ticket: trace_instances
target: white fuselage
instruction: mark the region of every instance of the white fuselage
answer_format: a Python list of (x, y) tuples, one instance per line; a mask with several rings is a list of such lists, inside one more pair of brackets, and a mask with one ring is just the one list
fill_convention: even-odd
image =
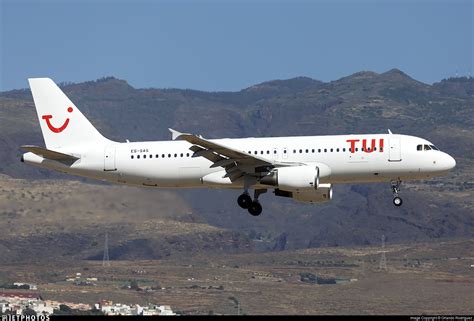
[[(325, 164), (330, 168), (330, 174), (320, 178), (322, 183), (347, 183), (380, 182), (399, 180), (422, 179), (444, 174), (455, 166), (455, 161), (450, 155), (438, 150), (419, 150), (418, 146), (433, 145), (424, 139), (412, 136), (393, 134), (370, 134), (368, 135), (347, 135), (220, 139), (211, 141), (263, 158), (280, 162), (297, 162), (311, 165), (312, 163)], [(75, 146), (57, 150), (66, 153), (77, 154), (81, 160), (69, 166), (29, 153), (24, 154), (24, 162), (77, 175), (119, 183), (162, 188), (197, 188), (201, 187), (222, 188), (244, 188), (243, 178), (232, 181), (228, 178), (224, 178), (225, 172), (222, 167), (211, 167), (212, 162), (203, 157), (193, 157), (193, 152), (189, 148), (193, 145), (185, 141), (128, 142), (122, 143), (108, 141), (104, 144)], [(269, 188), (256, 183), (250, 188)]]
[[(316, 136), (224, 139), (209, 140), (199, 136), (170, 129), (172, 141), (120, 143), (111, 141), (100, 134), (74, 104), (50, 78), (30, 78), (29, 81), (46, 147), (24, 145), (20, 148), (28, 152), (22, 156), (22, 161), (38, 166), (72, 174), (124, 184), (161, 188), (234, 188), (243, 189), (243, 193), (237, 198), (238, 205), (256, 217), (263, 212), (258, 197), (269, 189), (273, 189), (275, 196), (284, 197), (307, 203), (319, 203), (331, 200), (333, 195), (332, 184), (338, 183), (391, 182), (394, 206), (401, 206), (402, 200), (398, 194), (401, 181), (426, 178), (444, 174), (455, 166), (455, 160), (426, 140), (414, 136), (387, 134)], [(249, 194), (249, 188), (254, 190), (253, 200)]]

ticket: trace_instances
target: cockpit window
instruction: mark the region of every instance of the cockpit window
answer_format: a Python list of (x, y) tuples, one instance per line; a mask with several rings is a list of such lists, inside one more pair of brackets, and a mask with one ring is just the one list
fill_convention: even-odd
[(418, 145), (417, 145), (416, 149), (417, 151), (421, 151), (426, 150), (424, 151), (431, 150), (435, 150), (439, 151), (439, 150), (436, 146), (432, 145), (423, 144), (425, 145), (420, 144)]

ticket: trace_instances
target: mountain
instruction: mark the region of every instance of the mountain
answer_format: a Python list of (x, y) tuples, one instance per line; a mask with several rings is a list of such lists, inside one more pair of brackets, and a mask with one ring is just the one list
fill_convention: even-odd
[[(237, 246), (247, 250), (276, 250), (326, 246), (377, 244), (384, 233), (388, 242), (399, 242), (473, 236), (474, 226), (473, 212), (474, 164), (474, 78), (450, 78), (431, 85), (421, 83), (396, 68), (383, 73), (364, 71), (330, 82), (323, 82), (305, 77), (264, 82), (236, 92), (205, 92), (186, 89), (136, 89), (123, 80), (109, 77), (77, 84), (63, 84), (62, 88), (81, 110), (106, 137), (119, 141), (170, 140), (169, 128), (200, 134), (207, 138), (265, 136), (383, 133), (390, 128), (392, 132), (424, 137), (455, 157), (458, 165), (449, 176), (421, 182), (406, 182), (401, 186), (405, 204), (400, 208), (394, 208), (391, 202), (391, 193), (388, 184), (335, 186), (335, 197), (331, 203), (322, 205), (306, 205), (275, 197), (270, 193), (263, 195), (264, 213), (256, 219), (236, 206), (236, 198), (240, 192), (219, 190), (156, 191), (143, 193), (152, 200), (165, 192), (177, 198), (161, 202), (179, 202), (189, 207), (194, 221), (252, 240), (252, 246)], [(77, 178), (27, 166), (19, 162), (21, 152), (17, 147), (24, 144), (44, 145), (30, 91), (26, 89), (0, 93), (0, 173), (14, 178), (38, 181), (45, 179), (77, 180)], [(149, 232), (140, 236), (129, 233), (125, 239), (137, 248), (142, 242), (154, 244)], [(21, 201), (13, 197), (10, 212), (17, 210)], [(81, 179), (86, 189), (99, 183)], [(180, 222), (183, 217), (172, 217), (171, 221)], [(81, 201), (88, 202), (90, 195), (85, 195)], [(51, 211), (56, 212), (53, 197)], [(96, 255), (86, 251), (84, 257)], [(164, 215), (167, 210), (161, 208), (160, 213)]]

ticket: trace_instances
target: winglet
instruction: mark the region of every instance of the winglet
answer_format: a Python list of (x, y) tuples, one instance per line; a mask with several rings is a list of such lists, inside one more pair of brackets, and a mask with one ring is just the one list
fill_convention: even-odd
[(180, 132), (170, 128), (168, 128), (172, 135), (172, 140), (175, 140), (179, 138), (183, 133)]
[(388, 133), (391, 134), (392, 134), (391, 130), (389, 129), (388, 128)]

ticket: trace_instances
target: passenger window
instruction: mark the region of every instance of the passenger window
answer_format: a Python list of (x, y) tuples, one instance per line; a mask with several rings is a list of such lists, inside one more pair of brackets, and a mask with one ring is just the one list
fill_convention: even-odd
[(378, 150), (376, 149), (378, 148), (374, 147), (374, 151)]
[(307, 153), (310, 151), (307, 149), (304, 151)]
[(296, 153), (296, 149), (295, 150), (294, 148), (293, 153)]
[(318, 149), (318, 153), (321, 153), (321, 149)]
[(347, 151), (345, 150), (347, 149), (343, 148), (343, 152)]
[(158, 158), (159, 158), (159, 154), (156, 154), (155, 157)]
[(143, 155), (143, 158), (146, 158), (146, 155)]
[(254, 151), (254, 153), (256, 156), (258, 152), (256, 151)]
[(186, 153), (186, 156), (189, 157), (189, 153)]
[(312, 149), (312, 153), (315, 153), (315, 149)]
[(168, 154), (168, 158), (171, 158), (171, 154)]
[(338, 149), (337, 147), (336, 152), (339, 152), (339, 148)]
[(267, 150), (267, 154), (270, 154), (270, 151)]
[(162, 158), (165, 158), (165, 154), (162, 154)]
[(324, 149), (325, 154), (327, 151), (327, 149)]
[(333, 152), (333, 148), (332, 149), (331, 147), (330, 152)]
[(140, 155), (137, 155), (137, 159), (140, 159)]
[(260, 151), (260, 154), (264, 154), (264, 151)]
[(135, 156), (131, 155), (131, 159), (134, 159), (134, 157)]
[(277, 150), (275, 148), (274, 153), (275, 154), (277, 154)]
[(302, 149), (301, 150), (300, 148), (299, 153), (302, 153)]
[(355, 151), (358, 152), (358, 148), (355, 148)]
[(421, 145), (417, 145), (417, 151), (421, 151), (422, 149), (422, 145), (420, 144)]
[(182, 154), (181, 152), (180, 157), (183, 157), (183, 153)]
[(153, 158), (153, 154), (152, 156), (150, 153), (149, 158)]
[(288, 153), (287, 152), (286, 148), (284, 151), (284, 154)]

